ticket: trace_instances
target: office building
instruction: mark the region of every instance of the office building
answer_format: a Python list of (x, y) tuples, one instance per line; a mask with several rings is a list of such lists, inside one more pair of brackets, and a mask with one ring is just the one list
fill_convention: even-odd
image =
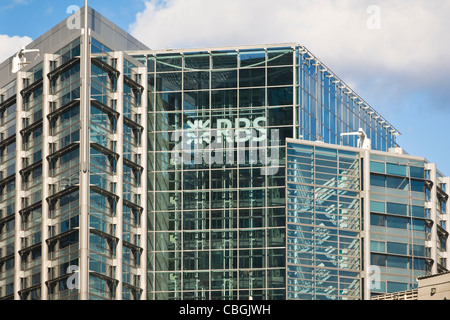
[[(0, 298), (5, 299), (140, 299), (146, 296), (146, 171), (147, 161), (146, 146), (147, 118), (146, 77), (139, 77), (146, 69), (123, 51), (147, 48), (91, 9), (89, 15), (89, 33), (83, 28), (74, 28), (65, 20), (30, 44), (26, 49), (39, 49), (39, 53), (22, 51), (29, 64), (19, 68), (17, 58), (13, 57), (0, 65), (1, 95), (0, 190)], [(103, 44), (100, 40), (107, 41), (116, 51)], [(84, 9), (78, 17), (84, 22)]]
[(443, 178), (434, 164), (429, 163), (426, 159), (409, 155), (400, 148), (394, 148), (387, 152), (291, 139), (287, 139), (287, 299), (367, 299), (382, 294), (417, 289), (417, 278), (444, 272), (449, 268), (447, 259), (448, 231), (446, 224), (448, 214), (445, 209), (448, 196), (444, 191), (448, 183), (448, 178)]
[[(414, 286), (413, 276), (435, 273), (446, 268), (445, 184), (449, 181), (425, 160), (387, 151), (400, 150), (396, 140), (398, 131), (307, 49), (296, 43), (254, 46), (151, 50), (93, 10), (88, 9), (88, 28), (64, 21), (29, 45), (26, 49), (39, 49), (39, 54), (23, 51), (30, 64), (21, 67), (13, 57), (0, 64), (0, 84), (2, 124), (0, 177), (0, 299), (11, 299), (370, 299), (370, 295)], [(389, 228), (380, 224), (369, 228), (373, 205), (373, 221), (397, 214), (426, 223), (430, 229), (393, 242)], [(309, 159), (323, 159), (309, 164), (309, 173), (320, 177), (307, 179), (291, 167), (297, 161), (292, 151), (316, 144), (330, 151), (310, 151)], [(380, 267), (380, 289), (367, 290), (370, 264)], [(406, 260), (395, 260), (404, 273), (392, 272), (388, 258), (402, 254), (407, 244)], [(363, 148), (356, 135), (348, 135), (361, 129), (371, 141), (371, 149)], [(394, 175), (413, 180), (395, 187), (396, 199), (390, 197)], [(304, 243), (297, 234), (304, 231), (324, 238)], [(306, 270), (302, 254), (310, 254), (310, 271)], [(326, 225), (315, 225), (325, 214), (329, 220)], [(325, 241), (328, 252), (321, 252), (319, 241)], [(418, 206), (423, 208), (424, 216), (417, 220)], [(363, 161), (373, 162), (373, 173), (370, 166), (362, 166)], [(79, 21), (84, 21), (84, 9), (80, 9)], [(409, 257), (422, 268), (411, 267)], [(346, 263), (335, 265), (341, 257)], [(364, 188), (371, 181), (377, 185)], [(390, 166), (397, 163), (399, 172)], [(402, 279), (391, 280), (392, 274)]]

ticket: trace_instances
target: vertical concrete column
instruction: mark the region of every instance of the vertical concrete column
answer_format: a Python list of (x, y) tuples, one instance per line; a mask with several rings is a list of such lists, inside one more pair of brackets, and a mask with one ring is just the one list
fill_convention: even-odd
[[(446, 231), (450, 233), (450, 207), (449, 209), (450, 204), (450, 200), (448, 199), (447, 198), (446, 205), (446, 212), (445, 216), (446, 226)], [(449, 262), (450, 256), (450, 235), (448, 238), (447, 236), (446, 249), (445, 255), (446, 261), (446, 266), (445, 266), (448, 270), (450, 267), (450, 260)], [(450, 193), (450, 177), (444, 177), (442, 180), (446, 187), (445, 191), (448, 196)]]
[(82, 30), (82, 37), (81, 46), (82, 50), (81, 57), (81, 77), (82, 81), (81, 88), (80, 119), (81, 119), (80, 132), (80, 138), (81, 142), (80, 147), (80, 188), (79, 192), (80, 210), (79, 219), (80, 223), (79, 234), (80, 255), (79, 270), (79, 283), (80, 287), (79, 296), (81, 300), (88, 300), (89, 274), (89, 205), (90, 183), (90, 163), (89, 159), (90, 155), (90, 41), (88, 23), (88, 9), (85, 5), (84, 10), (84, 27)]
[(437, 272), (438, 255), (437, 254), (437, 242), (438, 240), (436, 223), (437, 219), (437, 207), (436, 205), (437, 199), (436, 182), (437, 184), (436, 173), (437, 173), (436, 164), (430, 163), (425, 164), (425, 169), (430, 171), (430, 179), (432, 182), (432, 188), (430, 194), (430, 200), (427, 205), (427, 208), (430, 208), (430, 217), (433, 222), (433, 225), (431, 231), (431, 258), (434, 262), (431, 270), (432, 274), (436, 274)]
[(362, 187), (363, 189), (361, 193), (362, 198), (361, 203), (361, 210), (363, 210), (363, 216), (360, 218), (364, 220), (364, 224), (362, 232), (363, 241), (362, 246), (363, 254), (363, 262), (364, 268), (363, 272), (364, 280), (363, 287), (364, 285), (364, 300), (371, 300), (371, 292), (372, 278), (373, 276), (371, 267), (370, 248), (370, 150), (366, 149), (361, 151), (362, 160), (361, 162), (362, 166), (360, 169), (360, 176), (362, 180)]
[(23, 128), (23, 122), (22, 118), (23, 114), (23, 99), (21, 92), (24, 88), (24, 79), (27, 77), (26, 72), (18, 72), (16, 80), (16, 130), (15, 134), (16, 138), (15, 161), (15, 230), (14, 249), (15, 253), (14, 270), (14, 300), (20, 300), (19, 292), (21, 289), (21, 279), (23, 276), (23, 272), (21, 269), (21, 257), (19, 253), (21, 249), (21, 238), (23, 234), (21, 227), (21, 217), (19, 212), (21, 208), (22, 204), (21, 198), (23, 197), (22, 184), (20, 172), (22, 168), (22, 154), (23, 140), (20, 132)]
[(43, 63), (43, 104), (42, 108), (43, 118), (42, 167), (42, 196), (41, 239), (41, 246), (42, 250), (41, 257), (41, 300), (48, 300), (48, 289), (45, 283), (48, 281), (48, 268), (51, 267), (48, 257), (48, 247), (46, 241), (50, 236), (48, 230), (50, 225), (49, 206), (46, 200), (49, 195), (50, 174), (49, 173), (49, 164), (46, 157), (50, 154), (49, 145), (51, 141), (50, 132), (50, 123), (46, 116), (50, 113), (50, 81), (46, 75), (50, 72), (50, 61), (53, 56), (45, 53)]
[(122, 280), (123, 268), (122, 260), (123, 254), (123, 145), (124, 123), (123, 112), (124, 78), (123, 74), (124, 66), (124, 56), (123, 52), (118, 52), (114, 54), (117, 61), (116, 69), (120, 71), (117, 81), (117, 92), (115, 95), (117, 112), (119, 112), (119, 116), (117, 120), (116, 145), (116, 152), (120, 155), (117, 161), (116, 181), (116, 193), (119, 197), (116, 208), (116, 237), (120, 239), (117, 244), (116, 253), (116, 278), (118, 281), (118, 285), (116, 291), (116, 300), (122, 300), (123, 284)]
[(142, 93), (141, 104), (141, 124), (144, 128), (142, 133), (140, 153), (141, 155), (141, 165), (143, 168), (141, 179), (141, 185), (140, 189), (141, 199), (141, 205), (143, 209), (141, 219), (140, 238), (141, 236), (141, 246), (143, 250), (141, 259), (140, 272), (142, 293), (141, 300), (146, 300), (147, 296), (147, 223), (147, 175), (148, 165), (147, 161), (148, 157), (148, 151), (147, 147), (148, 141), (148, 91), (147, 68), (139, 68), (139, 72), (141, 75), (141, 84), (144, 88)]

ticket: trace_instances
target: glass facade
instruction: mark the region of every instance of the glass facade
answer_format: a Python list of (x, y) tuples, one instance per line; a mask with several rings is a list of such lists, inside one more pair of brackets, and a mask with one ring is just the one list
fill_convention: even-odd
[[(149, 182), (149, 226), (148, 242), (150, 250), (148, 282), (150, 287), (148, 299), (248, 299), (250, 295), (255, 299), (284, 299), (284, 248), (285, 244), (284, 217), (285, 197), (284, 176), (284, 137), (293, 135), (293, 106), (292, 95), (293, 54), (291, 49), (283, 52), (286, 57), (280, 66), (269, 67), (266, 50), (248, 51), (199, 52), (186, 54), (146, 54), (149, 85)], [(267, 72), (276, 73), (278, 81), (268, 80)], [(262, 161), (261, 152), (267, 153), (272, 161)], [(269, 137), (270, 144), (263, 146), (261, 136)], [(270, 168), (277, 172), (272, 175), (260, 174)], [(279, 94), (267, 93), (279, 89)], [(290, 84), (291, 90), (283, 91)]]
[[(138, 61), (147, 64), (149, 93), (148, 137), (149, 155), (149, 188), (148, 201), (149, 227), (148, 242), (149, 250), (148, 299), (211, 299), (238, 298), (284, 299), (286, 295), (285, 249), (286, 245), (286, 196), (285, 177), (286, 167), (285, 138), (301, 137), (309, 140), (356, 146), (358, 141), (352, 137), (342, 137), (340, 133), (356, 131), (362, 126), (374, 140), (373, 147), (382, 151), (395, 146), (395, 129), (380, 122), (368, 108), (314, 57), (295, 44), (290, 47), (236, 48), (232, 50), (209, 48), (197, 51), (164, 52), (154, 51), (131, 53)], [(272, 162), (262, 160), (254, 155), (263, 152), (272, 156)], [(256, 133), (259, 144), (252, 140)], [(276, 169), (274, 174), (269, 173), (271, 167)], [(232, 281), (225, 274), (234, 276)]]
[(287, 273), (287, 299), (316, 300), (338, 300), (361, 299), (362, 289), (361, 275), (362, 265), (362, 252), (360, 232), (362, 228), (360, 198), (361, 181), (360, 152), (341, 150), (330, 147), (314, 146), (287, 142), (287, 245), (286, 249)]
[(357, 137), (352, 135), (341, 137), (342, 133), (356, 132), (360, 128), (364, 130), (371, 142), (374, 150), (386, 151), (390, 148), (397, 146), (396, 137), (399, 133), (384, 119), (366, 104), (362, 98), (357, 95), (344, 83), (316, 58), (310, 53), (301, 48), (296, 48), (296, 61), (298, 74), (296, 78), (296, 94), (298, 94), (298, 125), (299, 136), (306, 140), (322, 142), (357, 147)]
[(443, 189), (446, 179), (430, 164), (423, 158), (406, 155), (401, 152), (383, 152), (289, 139), (287, 145), (287, 255), (287, 299), (367, 299), (382, 294), (417, 289), (417, 278), (445, 271), (447, 261), (443, 259), (449, 232), (444, 230), (443, 218), (448, 197)]
[(372, 289), (372, 293), (390, 293), (408, 290), (417, 288), (417, 278), (431, 273), (431, 256), (426, 247), (426, 240), (430, 237), (429, 227), (433, 222), (426, 217), (425, 206), (425, 198), (427, 185), (425, 179), (424, 161), (419, 161), (397, 157), (372, 154), (370, 161), (370, 219), (371, 239), (370, 243), (371, 257), (371, 264), (380, 267), (381, 276), (380, 283)]

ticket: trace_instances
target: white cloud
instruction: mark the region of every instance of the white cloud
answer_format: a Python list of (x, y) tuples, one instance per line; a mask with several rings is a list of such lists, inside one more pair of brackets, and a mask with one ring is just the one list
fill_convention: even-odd
[(4, 5), (0, 6), (0, 11), (3, 11), (11, 9), (18, 5), (27, 5), (29, 4), (29, 0), (14, 0), (10, 1), (7, 5), (3, 4)]
[[(414, 90), (426, 86), (442, 88), (441, 81), (448, 79), (447, 75), (450, 70), (450, 42), (447, 37), (450, 26), (450, 1), (444, 0), (369, 0), (355, 1), (343, 0), (165, 0), (148, 0), (144, 11), (137, 14), (136, 20), (130, 27), (130, 32), (150, 47), (156, 49), (169, 47), (174, 48), (291, 42), (297, 42), (304, 45), (324, 63), (344, 79), (349, 85), (363, 83), (363, 80), (369, 81), (372, 86), (391, 90), (393, 94), (409, 89)], [(367, 23), (379, 23), (381, 29), (370, 29)], [(379, 21), (375, 11), (367, 11), (374, 4), (379, 10)]]
[(30, 43), (33, 40), (29, 37), (12, 36), (4, 35), (0, 35), (0, 44), (1, 42), (0, 51), (0, 62), (1, 62), (11, 57), (23, 47)]

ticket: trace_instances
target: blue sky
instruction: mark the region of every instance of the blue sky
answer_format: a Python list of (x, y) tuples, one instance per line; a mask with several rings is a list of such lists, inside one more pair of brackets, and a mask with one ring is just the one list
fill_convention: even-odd
[[(90, 6), (152, 48), (168, 48), (295, 42), (303, 44), (403, 134), (397, 140), (409, 154), (426, 157), (430, 162), (435, 162), (444, 174), (450, 175), (450, 42), (447, 35), (450, 30), (450, 0), (442, 0), (232, 0), (89, 0)], [(44, 33), (60, 21), (68, 17), (67, 8), (72, 5), (84, 6), (83, 0), (0, 0), (0, 60), (4, 59), (26, 43)]]

